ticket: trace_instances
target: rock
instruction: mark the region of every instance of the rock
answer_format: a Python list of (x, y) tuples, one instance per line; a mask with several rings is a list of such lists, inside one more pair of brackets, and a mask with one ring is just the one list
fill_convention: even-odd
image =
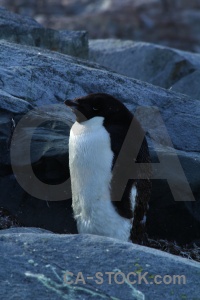
[(175, 91), (180, 93), (189, 95), (196, 99), (200, 99), (200, 89), (199, 85), (200, 75), (200, 70), (195, 70), (195, 71), (183, 77), (171, 87), (171, 90)]
[(10, 298), (14, 296), (19, 299), (25, 299), (29, 298), (38, 299), (111, 299), (131, 299), (135, 300), (152, 299), (158, 300), (162, 299), (198, 299), (199, 295), (199, 280), (200, 264), (192, 261), (165, 253), (157, 250), (128, 243), (122, 243), (114, 239), (88, 235), (58, 235), (39, 229), (16, 228), (14, 229), (4, 230), (0, 232), (0, 242), (1, 259), (0, 263), (1, 289), (1, 294), (3, 298)]
[[(10, 95), (0, 90), (1, 99), (0, 108), (1, 117), (0, 120), (0, 167), (0, 185), (1, 195), (0, 202), (4, 208), (8, 209), (12, 215), (16, 217), (21, 223), (27, 226), (36, 226), (49, 229), (56, 232), (77, 233), (76, 225), (72, 216), (71, 199), (65, 201), (53, 202), (43, 201), (30, 195), (18, 184), (12, 171), (10, 157), (10, 148), (14, 129), (13, 124), (17, 124), (24, 115), (27, 116), (28, 111), (32, 111), (34, 107), (26, 101)], [(50, 184), (56, 184), (69, 179), (68, 162), (68, 157), (67, 153), (68, 145), (66, 137), (69, 132), (69, 125), (66, 127), (66, 120), (64, 127), (62, 122), (59, 128), (58, 127), (62, 113), (60, 108), (59, 120), (54, 108), (52, 112), (50, 107), (47, 113), (42, 111), (43, 122), (44, 126), (38, 127), (32, 140), (31, 153), (31, 159), (33, 170), (39, 179)], [(16, 161), (25, 168), (22, 170), (27, 178), (27, 169), (26, 171), (27, 162), (22, 152), (26, 146), (26, 138), (30, 132), (31, 128), (30, 121), (28, 125), (24, 130), (20, 136), (19, 151), (22, 155), (16, 157)], [(32, 122), (37, 118), (41, 118), (39, 114), (35, 115), (33, 110), (32, 117)], [(55, 136), (53, 132), (55, 128), (57, 132)], [(59, 131), (61, 134), (61, 138), (59, 138)]]
[[(12, 216), (16, 218), (21, 225), (25, 226), (45, 228), (54, 232), (61, 233), (77, 233), (76, 224), (73, 218), (71, 204), (71, 198), (64, 201), (44, 201), (32, 196), (23, 189), (16, 180), (16, 178), (11, 174), (0, 179), (0, 184), (1, 194), (0, 205), (8, 209)], [(38, 170), (37, 173), (39, 178), (44, 177), (45, 171), (40, 169), (40, 174)], [(48, 165), (48, 163), (38, 163), (42, 169), (42, 167)], [(48, 179), (51, 183), (52, 178)], [(47, 180), (45, 176), (46, 182)]]
[(1, 230), (14, 227), (18, 227), (22, 224), (19, 224), (18, 220), (10, 214), (10, 212), (5, 209), (0, 207), (0, 230)]
[(1, 40), (5, 40), (16, 43), (48, 49), (83, 58), (86, 58), (88, 53), (88, 42), (87, 33), (84, 31), (71, 31), (63, 30), (57, 31), (49, 28), (45, 28), (38, 23), (34, 20), (28, 17), (18, 15), (10, 12), (5, 9), (0, 8), (0, 34)]
[[(183, 95), (159, 88), (150, 84), (110, 72), (98, 65), (87, 61), (83, 61), (56, 52), (0, 41), (0, 62), (1, 94), (0, 109), (1, 113), (0, 140), (0, 159), (1, 171), (0, 184), (1, 192), (0, 205), (8, 210), (14, 215), (26, 226), (45, 228), (54, 232), (77, 233), (76, 228), (72, 215), (68, 163), (68, 133), (74, 117), (63, 103), (64, 99), (71, 99), (94, 92), (102, 92), (109, 93), (121, 100), (140, 120), (148, 135), (153, 161), (158, 160), (159, 153), (168, 158), (167, 162), (171, 163), (170, 159), (174, 146), (180, 158), (185, 173), (191, 186), (196, 202), (184, 201), (176, 202), (165, 180), (167, 174), (174, 179), (174, 184), (186, 185), (184, 179), (172, 164), (162, 170), (154, 168), (155, 177), (160, 174), (161, 179), (154, 182), (154, 190), (150, 204), (148, 220), (148, 232), (151, 237), (167, 238), (185, 243), (189, 243), (200, 238), (200, 222), (198, 213), (200, 205), (200, 191), (199, 178), (200, 166), (199, 161), (200, 137), (200, 102)], [(190, 195), (184, 193), (184, 185), (183, 190), (179, 195), (179, 199), (190, 200)], [(184, 230), (187, 229), (185, 234), (180, 234), (179, 218), (182, 223), (185, 217)], [(15, 176), (22, 179), (19, 185), (16, 181)], [(31, 158), (32, 169), (30, 174), (29, 162)], [(30, 138), (33, 133), (32, 140), (30, 147)], [(12, 169), (17, 172), (14, 177)], [(31, 149), (31, 157), (27, 156)], [(12, 168), (11, 167), (10, 153), (12, 160)], [(35, 181), (36, 176), (40, 181)], [(173, 221), (169, 220), (173, 215)]]
[(128, 39), (138, 41), (144, 41), (152, 43), (158, 43), (163, 45), (190, 51), (200, 52), (200, 37), (199, 30), (200, 20), (199, 16), (200, 12), (200, 6), (199, 1), (195, 0), (175, 0), (134, 0), (136, 1), (126, 0), (122, 1), (118, 0), (86, 0), (82, 1), (76, 0), (66, 0), (58, 1), (54, 0), (48, 1), (32, 0), (26, 1), (18, 0), (14, 1), (10, 0), (1, 0), (1, 4), (15, 12), (33, 17), (43, 24), (46, 27), (50, 27), (56, 29), (60, 29), (67, 28), (71, 30), (79, 30), (83, 28), (89, 32), (91, 38), (115, 38)]
[(171, 164), (167, 162), (174, 157), (175, 154), (169, 150), (160, 147), (155, 149), (150, 148), (151, 154), (152, 162), (157, 163), (158, 161), (157, 155), (162, 156), (166, 161), (166, 165), (162, 168), (162, 174), (155, 167), (153, 177), (166, 174), (166, 178), (170, 178), (177, 190), (181, 190), (182, 201), (176, 201), (173, 197), (172, 192), (167, 181), (165, 179), (153, 180), (153, 186), (152, 195), (150, 203), (150, 208), (147, 215), (147, 230), (150, 237), (154, 237), (156, 239), (166, 239), (169, 241), (175, 241), (181, 245), (195, 242), (196, 244), (200, 244), (200, 236), (196, 229), (200, 221), (200, 205), (198, 196), (196, 196), (199, 192), (199, 176), (197, 175), (200, 169), (200, 156), (194, 152), (184, 152), (176, 149), (176, 154), (177, 154), (186, 177), (189, 182), (194, 195), (196, 198), (196, 202), (188, 201), (188, 195), (183, 193), (184, 183), (184, 179), (182, 176), (178, 176), (177, 172), (172, 172)]
[(199, 75), (200, 65), (199, 61), (200, 57), (199, 54), (194, 54), (166, 47), (141, 42), (125, 41), (112, 39), (104, 40), (89, 40), (89, 59), (97, 63), (118, 73), (150, 83), (167, 89), (171, 88), (173, 90), (190, 96), (199, 99), (200, 89), (199, 84)]

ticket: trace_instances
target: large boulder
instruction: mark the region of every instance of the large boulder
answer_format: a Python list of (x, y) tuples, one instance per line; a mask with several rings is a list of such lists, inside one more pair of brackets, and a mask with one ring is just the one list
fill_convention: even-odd
[(86, 31), (75, 31), (59, 30), (59, 31), (47, 28), (44, 27), (34, 20), (28, 17), (12, 13), (7, 10), (3, 8), (0, 8), (0, 40), (6, 40), (10, 42), (39, 47), (56, 51), (66, 54), (75, 56), (83, 58), (87, 58), (88, 52), (88, 39)]
[(126, 41), (114, 39), (106, 39), (102, 40), (89, 40), (89, 59), (120, 74), (134, 78), (168, 89), (188, 95), (196, 99), (200, 99), (199, 73), (200, 69), (200, 55), (158, 45), (141, 42)]
[(7, 299), (14, 298), (22, 300), (27, 298), (34, 299), (111, 299), (122, 299), (133, 300), (156, 299), (154, 300), (167, 299), (175, 300), (182, 299), (199, 299), (199, 282), (200, 264), (192, 261), (165, 253), (157, 250), (128, 243), (122, 243), (114, 239), (89, 235), (56, 235), (44, 230), (32, 228), (16, 228), (0, 231), (0, 249), (1, 253), (0, 268), (0, 276), (2, 279), (0, 283), (1, 295), (2, 299)]
[[(41, 227), (57, 232), (76, 233), (76, 227), (73, 220), (71, 206), (68, 161), (68, 139), (70, 127), (75, 118), (63, 103), (64, 99), (69, 99), (95, 92), (103, 92), (111, 94), (121, 100), (131, 111), (136, 113), (149, 138), (149, 144), (153, 161), (157, 161), (164, 156), (169, 164), (165, 164), (160, 168), (154, 168), (154, 185), (147, 221), (149, 234), (153, 237), (167, 238), (185, 243), (192, 242), (200, 238), (200, 222), (199, 218), (200, 194), (199, 174), (200, 170), (200, 118), (200, 102), (183, 95), (174, 93), (149, 84), (113, 73), (96, 64), (58, 53), (32, 47), (0, 41), (0, 76), (1, 80), (0, 101), (1, 122), (0, 131), (0, 186), (1, 192), (0, 205), (9, 210), (19, 218), (20, 223), (29, 226)], [(186, 193), (184, 188), (187, 184), (182, 173), (176, 169), (177, 163), (173, 166), (172, 162), (177, 153), (193, 193)], [(179, 196), (175, 199), (165, 178), (172, 178), (171, 187), (178, 186)], [(30, 174), (30, 163), (34, 172)], [(20, 184), (15, 180), (21, 178)], [(196, 202), (191, 201), (194, 195)], [(47, 186), (40, 185), (41, 181)], [(30, 151), (32, 157), (27, 156)], [(34, 180), (36, 176), (40, 182)]]

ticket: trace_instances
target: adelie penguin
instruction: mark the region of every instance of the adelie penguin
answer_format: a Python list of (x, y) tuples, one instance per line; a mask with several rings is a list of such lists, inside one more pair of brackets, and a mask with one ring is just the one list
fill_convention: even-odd
[[(77, 223), (77, 228), (79, 233), (83, 233), (99, 235), (116, 238), (122, 241), (130, 241), (143, 244), (145, 239), (145, 225), (146, 215), (151, 188), (150, 175), (150, 161), (148, 147), (144, 133), (139, 123), (130, 111), (126, 108), (124, 104), (109, 94), (97, 93), (67, 101), (66, 99), (65, 104), (70, 107), (76, 116), (76, 121), (73, 125), (70, 131), (69, 144), (69, 163), (71, 180), (72, 196), (72, 204), (74, 216)], [(136, 163), (147, 163), (142, 165)]]

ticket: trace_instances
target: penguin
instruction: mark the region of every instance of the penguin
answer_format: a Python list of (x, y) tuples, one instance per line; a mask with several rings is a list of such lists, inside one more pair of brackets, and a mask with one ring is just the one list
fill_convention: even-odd
[[(151, 190), (151, 183), (150, 176), (151, 172), (148, 146), (143, 129), (135, 117), (122, 102), (111, 95), (103, 93), (96, 93), (71, 100), (66, 100), (65, 104), (72, 110), (76, 117), (76, 121), (71, 128), (69, 139), (69, 164), (72, 194), (72, 206), (74, 215), (77, 225), (78, 233), (94, 234), (118, 239), (124, 242), (129, 241), (140, 244), (145, 244), (145, 228), (146, 216)], [(126, 167), (124, 168), (123, 159), (120, 167), (119, 158), (128, 133), (132, 123), (134, 131), (133, 135), (129, 136), (128, 145), (125, 155)], [(139, 164), (134, 178), (131, 177), (129, 170), (126, 175), (126, 170), (127, 166), (134, 167), (133, 163), (144, 163), (141, 168)], [(120, 201), (115, 201), (119, 192), (119, 185), (115, 177), (115, 173), (120, 175), (119, 178), (126, 183), (122, 188)]]

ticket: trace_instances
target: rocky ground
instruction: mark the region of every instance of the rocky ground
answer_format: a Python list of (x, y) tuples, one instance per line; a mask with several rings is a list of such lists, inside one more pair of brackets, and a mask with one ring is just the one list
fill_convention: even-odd
[[(140, 260), (144, 259), (142, 269), (149, 264), (155, 267), (152, 274), (174, 274), (175, 269), (188, 276), (189, 285), (170, 289), (163, 285), (161, 289), (149, 289), (145, 286), (136, 288), (146, 295), (146, 299), (151, 299), (152, 293), (167, 299), (179, 299), (184, 296), (198, 298), (196, 285), (199, 269), (199, 263), (191, 263), (186, 260), (139, 246), (121, 243), (105, 238), (70, 235), (78, 232), (72, 214), (70, 185), (68, 163), (68, 135), (74, 117), (63, 103), (64, 99), (71, 99), (94, 92), (103, 92), (111, 94), (118, 98), (137, 116), (147, 133), (152, 162), (162, 162), (153, 166), (153, 190), (147, 217), (147, 231), (153, 247), (167, 250), (164, 241), (159, 245), (158, 240), (167, 240), (168, 245), (177, 244), (184, 248), (176, 248), (175, 254), (181, 254), (182, 249), (193, 249), (193, 258), (199, 256), (200, 229), (200, 108), (198, 80), (199, 64), (199, 55), (146, 43), (138, 43), (119, 41), (88, 41), (86, 34), (78, 33), (64, 32), (65, 37), (55, 30), (50, 33), (35, 21), (9, 13), (0, 8), (0, 29), (4, 34), (0, 42), (0, 184), (1, 229), (15, 226), (36, 227), (45, 229), (55, 233), (69, 233), (61, 236), (36, 229), (10, 229), (1, 232), (3, 260), (1, 269), (5, 294), (11, 292), (10, 285), (14, 288), (14, 294), (17, 289), (25, 292), (15, 297), (22, 299), (33, 291), (43, 299), (52, 291), (52, 299), (68, 299), (64, 295), (72, 291), (60, 281), (56, 266), (59, 265), (60, 275), (66, 267), (71, 271), (71, 265), (67, 265), (68, 261), (74, 263), (75, 248), (83, 249), (81, 258), (89, 254), (91, 263), (91, 252), (97, 258), (107, 246), (111, 256), (107, 258), (114, 263), (109, 267), (121, 269), (122, 263), (115, 263), (124, 257), (120, 255), (127, 248), (131, 258), (127, 261), (127, 267), (132, 263), (142, 265), (134, 260), (136, 251)], [(126, 286), (127, 299), (144, 299), (144, 295)], [(114, 297), (113, 290), (106, 285), (103, 289), (104, 297)], [(65, 44), (53, 50), (52, 45), (59, 38)], [(96, 265), (102, 267), (108, 262), (103, 255)], [(50, 264), (56, 279), (51, 278), (50, 271), (43, 271)], [(88, 300), (96, 287), (88, 285), (90, 295), (85, 291)], [(56, 252), (63, 254), (60, 264), (55, 257)], [(27, 284), (24, 290), (19, 289), (19, 282)], [(125, 55), (129, 64), (134, 63), (129, 69), (125, 65)], [(86, 269), (88, 260), (81, 259)], [(73, 270), (78, 271), (83, 266), (77, 265)], [(118, 69), (113, 69), (116, 65), (111, 62), (118, 62)], [(101, 42), (100, 50), (95, 46)], [(185, 89), (179, 89), (182, 82)], [(22, 260), (15, 259), (22, 254)], [(6, 264), (7, 256), (11, 261)], [(108, 57), (106, 61), (105, 52)]]
[(111, 38), (130, 39), (136, 41), (142, 41), (161, 44), (185, 50), (200, 52), (200, 33), (199, 29), (200, 23), (200, 2), (196, 0), (133, 0), (127, 0), (123, 1), (119, 0), (64, 0), (60, 1), (54, 0), (18, 0), (14, 1), (10, 0), (0, 0), (0, 5), (6, 7), (15, 12), (33, 17), (46, 27), (57, 29), (80, 30), (88, 30), (90, 38)]
[(44, 230), (33, 228), (16, 228), (14, 229), (4, 230), (0, 231), (0, 249), (1, 253), (0, 268), (1, 283), (0, 281), (1, 295), (3, 299), (18, 299), (23, 300), (28, 299), (68, 299), (72, 300), (83, 299), (143, 300), (153, 299), (157, 300), (164, 299), (176, 300), (181, 299), (199, 299), (199, 280), (200, 264), (153, 249), (127, 243), (121, 243), (114, 239), (88, 235), (56, 235)]

